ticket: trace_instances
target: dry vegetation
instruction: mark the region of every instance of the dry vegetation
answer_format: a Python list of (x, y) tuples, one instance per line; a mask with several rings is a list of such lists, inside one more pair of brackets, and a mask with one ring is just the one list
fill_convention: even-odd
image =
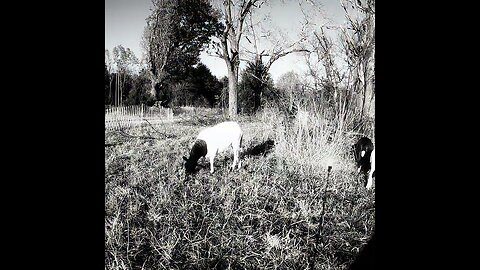
[[(200, 128), (225, 120), (221, 113), (211, 110), (182, 109), (175, 111), (175, 121), (157, 127), (145, 126), (120, 132), (105, 132), (105, 264), (108, 269), (343, 269), (350, 264), (375, 230), (375, 201), (374, 192), (366, 190), (356, 176), (353, 161), (348, 151), (353, 139), (346, 136), (342, 129), (311, 112), (286, 121), (278, 111), (267, 109), (253, 117), (240, 117), (239, 121), (244, 133), (242, 169), (231, 173), (228, 168), (233, 158), (228, 154), (219, 156), (215, 161), (216, 173), (210, 174), (208, 169), (202, 169), (195, 176), (187, 177), (182, 166), (182, 156), (186, 155)], [(332, 172), (328, 172), (327, 167), (332, 165)]]

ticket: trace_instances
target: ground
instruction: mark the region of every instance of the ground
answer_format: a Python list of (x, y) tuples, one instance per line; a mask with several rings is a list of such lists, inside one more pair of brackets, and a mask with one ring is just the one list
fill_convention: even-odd
[(342, 166), (333, 166), (331, 173), (321, 163), (312, 170), (301, 170), (294, 164), (300, 160), (286, 154), (288, 149), (278, 134), (278, 128), (264, 117), (240, 117), (239, 121), (244, 133), (241, 170), (229, 171), (233, 159), (231, 151), (216, 157), (214, 174), (209, 173), (208, 160), (200, 160), (199, 171), (193, 175), (185, 175), (182, 155), (188, 156), (189, 149), (199, 131), (205, 127), (222, 121), (222, 116), (215, 114), (199, 114), (175, 117), (174, 121), (155, 126), (145, 125), (140, 128), (128, 129), (121, 131), (106, 131), (105, 138), (105, 263), (107, 269), (259, 269), (344, 269), (352, 263), (359, 251), (373, 234), (375, 223), (375, 200), (374, 191), (367, 191), (356, 176), (352, 161), (346, 155), (342, 156)]

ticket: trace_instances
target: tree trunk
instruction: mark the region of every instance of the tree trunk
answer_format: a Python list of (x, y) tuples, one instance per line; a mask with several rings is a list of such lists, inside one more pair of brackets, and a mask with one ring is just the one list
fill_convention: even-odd
[(124, 79), (121, 73), (120, 76), (120, 106), (124, 105), (123, 104), (123, 93), (124, 83)]
[(118, 105), (118, 88), (119, 90), (118, 85), (118, 71), (116, 75), (115, 73), (116, 80), (115, 81), (115, 107), (119, 106)]
[(352, 97), (352, 90), (347, 87), (345, 91), (347, 91), (347, 93), (345, 93), (345, 98), (344, 107), (346, 108), (345, 111), (343, 119), (344, 122), (346, 122), (348, 111), (349, 113), (350, 105), (350, 101)]
[(157, 81), (156, 79), (152, 77), (150, 80), (151, 84), (150, 94), (152, 98), (156, 100), (157, 99), (157, 95), (156, 88)]
[(365, 99), (365, 89), (363, 94), (362, 101), (362, 105), (361, 109), (360, 120), (363, 120), (364, 113)]
[(369, 116), (371, 113), (371, 109), (374, 97), (373, 86), (371, 86), (370, 93), (369, 107), (368, 110)]
[(112, 96), (113, 98), (112, 91), (112, 83), (113, 79), (111, 76), (109, 79), (109, 101), (108, 99), (109, 105), (112, 105)]
[(229, 97), (229, 115), (231, 119), (236, 119), (238, 108), (237, 102), (238, 92), (237, 86), (238, 84), (238, 64), (232, 64), (233, 66), (233, 70), (229, 69), (228, 74)]
[(260, 105), (260, 96), (261, 90), (259, 88), (255, 88), (257, 89), (254, 89), (254, 106), (253, 111), (255, 112), (259, 109)]

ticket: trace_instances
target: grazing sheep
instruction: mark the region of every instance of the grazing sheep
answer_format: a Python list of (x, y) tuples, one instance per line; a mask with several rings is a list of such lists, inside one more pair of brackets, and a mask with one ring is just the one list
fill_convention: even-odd
[(358, 168), (358, 172), (362, 172), (366, 174), (370, 169), (370, 155), (374, 148), (372, 141), (368, 138), (366, 137), (362, 137), (353, 147), (355, 159)]
[(234, 157), (232, 168), (233, 170), (238, 163), (238, 168), (242, 167), (239, 158), (239, 154), (241, 146), (242, 136), (241, 128), (237, 122), (230, 121), (228, 122), (223, 122), (211, 127), (202, 130), (198, 135), (194, 144), (191, 149), (189, 158), (184, 157), (182, 158), (186, 161), (185, 166), (186, 171), (190, 173), (195, 171), (198, 160), (202, 157), (204, 157), (210, 161), (210, 172), (214, 173), (214, 159), (217, 153), (225, 151), (232, 145)]
[(372, 187), (374, 174), (375, 174), (375, 149), (371, 152), (370, 161), (371, 167), (369, 173), (366, 188), (369, 189)]

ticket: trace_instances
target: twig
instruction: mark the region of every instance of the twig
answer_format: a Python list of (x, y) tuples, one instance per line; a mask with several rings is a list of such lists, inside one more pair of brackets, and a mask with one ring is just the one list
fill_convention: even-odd
[(105, 147), (109, 147), (123, 144), (123, 142), (119, 142), (117, 143), (107, 143), (106, 142)]
[[(325, 207), (326, 209), (326, 198), (327, 192), (325, 192), (323, 197), (322, 198), (322, 203), (321, 218), (320, 231), (323, 232), (324, 226), (325, 216), (326, 212)], [(325, 185), (325, 191), (327, 191), (327, 188), (329, 183), (330, 173), (332, 168), (330, 165), (328, 168), (326, 184)]]
[(163, 135), (164, 135), (164, 134), (160, 132), (156, 129), (155, 129), (151, 123), (146, 119), (142, 119), (144, 120), (149, 124), (152, 129), (158, 133), (159, 133)]
[(166, 138), (172, 138), (176, 137), (175, 135), (167, 134), (163, 132), (158, 131), (147, 119), (144, 119), (150, 126), (154, 131), (163, 136)]
[(138, 136), (129, 134), (122, 130), (118, 131), (118, 133), (120, 133), (122, 135), (134, 138), (147, 139), (160, 139), (158, 138), (147, 136)]

